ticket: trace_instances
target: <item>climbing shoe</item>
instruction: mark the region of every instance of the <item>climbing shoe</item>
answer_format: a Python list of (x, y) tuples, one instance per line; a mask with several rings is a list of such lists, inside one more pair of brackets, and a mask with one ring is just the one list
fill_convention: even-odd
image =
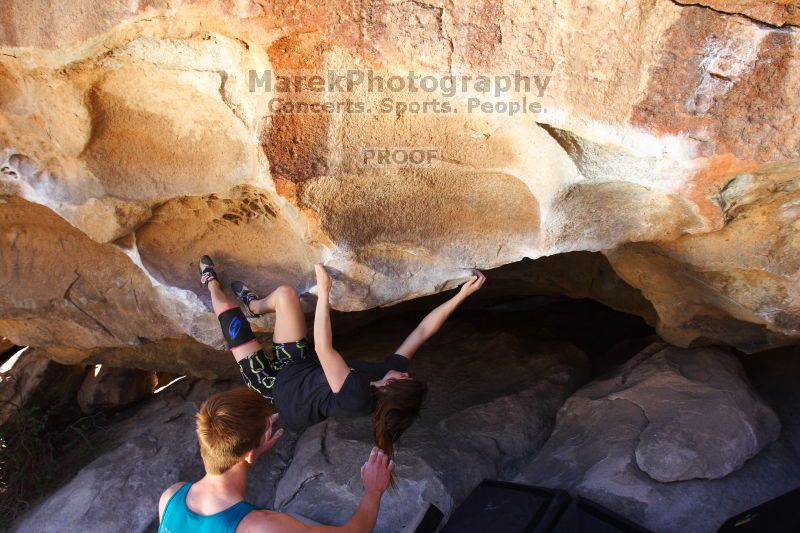
[(199, 268), (201, 279), (201, 283), (206, 286), (207, 286), (210, 281), (218, 279), (214, 266), (213, 262), (209, 256), (205, 255), (200, 258), (199, 264)]
[(260, 298), (241, 281), (233, 281), (231, 284), (231, 288), (234, 293), (244, 305), (245, 313), (249, 318), (255, 318), (263, 315), (251, 312), (250, 305), (251, 302)]

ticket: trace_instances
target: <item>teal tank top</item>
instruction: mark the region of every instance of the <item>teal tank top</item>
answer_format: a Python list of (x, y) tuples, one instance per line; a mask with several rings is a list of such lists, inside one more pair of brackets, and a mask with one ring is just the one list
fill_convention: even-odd
[(170, 498), (165, 508), (163, 517), (158, 530), (159, 533), (233, 533), (240, 522), (249, 512), (260, 508), (244, 501), (239, 502), (232, 506), (222, 511), (212, 515), (200, 515), (190, 510), (186, 504), (186, 496), (193, 483), (186, 483)]

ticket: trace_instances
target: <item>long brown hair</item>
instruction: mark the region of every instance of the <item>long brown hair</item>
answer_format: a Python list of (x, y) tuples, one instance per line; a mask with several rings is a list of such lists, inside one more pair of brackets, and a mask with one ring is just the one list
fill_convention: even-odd
[[(413, 422), (418, 415), (428, 390), (427, 385), (423, 382), (411, 379), (392, 380), (385, 386), (376, 388), (376, 404), (372, 419), (375, 444), (391, 459), (394, 454), (394, 445), (401, 435)], [(391, 483), (394, 487), (394, 478)]]

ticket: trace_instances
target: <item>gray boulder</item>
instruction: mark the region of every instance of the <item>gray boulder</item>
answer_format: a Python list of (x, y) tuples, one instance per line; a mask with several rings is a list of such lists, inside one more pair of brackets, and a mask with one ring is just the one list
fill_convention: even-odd
[(642, 351), (612, 375), (591, 383), (574, 394), (559, 411), (556, 428), (537, 456), (516, 475), (516, 481), (568, 490), (594, 500), (658, 532), (681, 531), (715, 531), (726, 518), (793, 488), (800, 476), (800, 464), (793, 449), (783, 440), (767, 446), (779, 437), (780, 423), (770, 408), (752, 389), (737, 359), (725, 351), (716, 349), (680, 349), (657, 343)]

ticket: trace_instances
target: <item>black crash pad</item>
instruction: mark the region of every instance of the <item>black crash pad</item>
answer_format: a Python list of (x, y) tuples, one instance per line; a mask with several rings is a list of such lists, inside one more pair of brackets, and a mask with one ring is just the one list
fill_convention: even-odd
[(559, 518), (555, 526), (550, 532), (554, 533), (651, 533), (649, 530), (610, 510), (586, 498), (578, 497), (571, 501)]
[(776, 533), (793, 533), (800, 532), (800, 486), (798, 488), (728, 519), (719, 529), (717, 533), (759, 533), (763, 532)]
[(569, 494), (564, 491), (535, 487), (505, 482), (485, 480), (473, 491), (451, 516), (441, 533), (482, 533), (491, 532), (516, 533), (548, 533), (570, 499)]

